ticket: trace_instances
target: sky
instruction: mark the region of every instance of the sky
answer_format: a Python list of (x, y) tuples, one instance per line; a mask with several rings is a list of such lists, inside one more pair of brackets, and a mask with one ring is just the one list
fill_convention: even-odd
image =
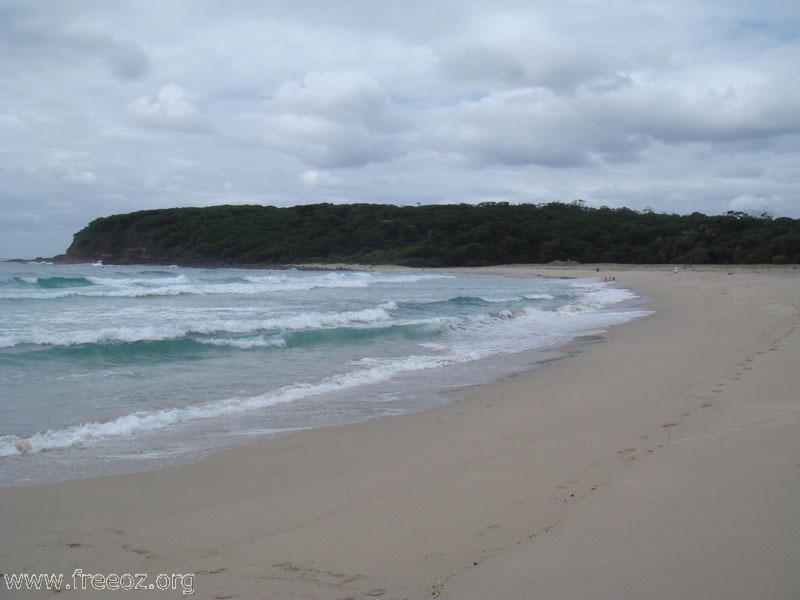
[(73, 234), (98, 217), (144, 209), (225, 204), (389, 203), (402, 205), (487, 202), (533, 203), (585, 201), (588, 206), (623, 207), (676, 214), (741, 212), (800, 218), (800, 3), (795, 0), (549, 0), (161, 0), (0, 0), (0, 258), (51, 256), (66, 251)]

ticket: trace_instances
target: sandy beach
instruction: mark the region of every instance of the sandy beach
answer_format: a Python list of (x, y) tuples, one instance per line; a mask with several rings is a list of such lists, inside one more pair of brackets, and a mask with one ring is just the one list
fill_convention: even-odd
[(135, 598), (393, 599), (501, 600), (506, 599), (800, 599), (800, 270), (785, 269), (633, 267), (565, 268), (510, 266), (485, 270), (518, 276), (616, 277), (617, 282), (646, 296), (654, 315), (609, 329), (606, 342), (579, 346), (577, 354), (495, 384), (465, 389), (456, 405), (376, 421), (311, 430), (217, 453), (199, 463), (150, 472), (33, 486), (0, 488), (0, 572), (64, 574), (64, 591), (9, 591), (0, 580), (0, 598), (114, 598), (125, 592), (93, 589), (86, 577), (75, 591), (73, 573), (99, 574), (108, 587), (108, 575), (147, 574), (146, 585), (176, 574), (193, 574), (170, 590), (145, 590), (127, 594)]

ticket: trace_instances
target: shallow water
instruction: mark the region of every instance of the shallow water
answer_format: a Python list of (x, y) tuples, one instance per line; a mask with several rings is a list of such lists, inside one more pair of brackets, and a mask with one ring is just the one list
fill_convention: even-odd
[(0, 483), (30, 483), (154, 468), (198, 459), (210, 451), (299, 429), (379, 417), (421, 409), (448, 401), (445, 391), (491, 381), (543, 358), (530, 352), (603, 331), (608, 326), (647, 314), (628, 290), (588, 280), (526, 279), (474, 274), (292, 271), (163, 268), (123, 266), (0, 263), (0, 411)]

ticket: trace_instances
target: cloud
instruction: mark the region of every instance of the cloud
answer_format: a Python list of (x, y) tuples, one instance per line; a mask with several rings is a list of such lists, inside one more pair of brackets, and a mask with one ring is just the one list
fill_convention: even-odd
[(465, 35), (445, 45), (440, 52), (441, 68), (445, 76), (451, 79), (465, 81), (484, 89), (488, 86), (495, 87), (544, 87), (563, 92), (574, 90), (581, 83), (604, 75), (608, 67), (596, 52), (581, 45), (578, 39), (570, 38), (558, 31), (544, 25), (534, 18), (522, 18), (518, 15), (502, 13), (476, 23)]
[(770, 197), (766, 197), (749, 194), (742, 194), (730, 200), (729, 204), (730, 210), (741, 212), (745, 212), (756, 215), (759, 215), (765, 212), (769, 212), (769, 207), (781, 203), (780, 198), (774, 196)]
[(107, 58), (109, 66), (114, 74), (121, 79), (132, 80), (136, 80), (145, 76), (150, 71), (150, 60), (140, 43), (129, 41), (117, 43), (110, 51)]
[(794, 83), (762, 82), (755, 77), (719, 88), (719, 82), (665, 84), (636, 74), (616, 73), (616, 79), (624, 83), (617, 86), (597, 86), (595, 82), (580, 86), (568, 95), (541, 86), (495, 91), (482, 98), (462, 101), (455, 106), (439, 110), (433, 143), (441, 150), (479, 164), (534, 164), (560, 168), (596, 164), (641, 161), (643, 150), (658, 142), (676, 146), (702, 143), (728, 153), (736, 146), (741, 151), (748, 147), (781, 148), (784, 141), (800, 134), (800, 107), (792, 100)]
[(318, 187), (335, 185), (339, 183), (339, 179), (326, 172), (314, 169), (310, 169), (303, 172), (300, 177), (303, 184), (310, 187)]
[(668, 143), (705, 142), (717, 144), (746, 143), (800, 133), (800, 109), (794, 100), (796, 83), (788, 81), (759, 81), (760, 77), (754, 77), (743, 82), (696, 84), (689, 89), (658, 87), (644, 87), (636, 94), (618, 107), (625, 112), (627, 122), (654, 138)]
[[(592, 205), (627, 206), (670, 212), (760, 210), (800, 217), (800, 111), (797, 66), (800, 62), (800, 14), (792, 1), (633, 3), (628, 0), (469, 0), (344, 1), (326, 4), (315, 0), (202, 0), (162, 3), (157, 11), (136, 0), (58, 0), (43, 11), (39, 0), (0, 1), (0, 77), (3, 81), (0, 213), (19, 206), (41, 219), (14, 220), (0, 238), (0, 256), (48, 255), (65, 250), (72, 233), (97, 216), (148, 208), (235, 201), (286, 205), (326, 200), (417, 204), (495, 200), (545, 202), (582, 198)], [(72, 212), (54, 217), (46, 198), (62, 198)], [(11, 234), (42, 231), (32, 224), (46, 223), (60, 234)], [(15, 238), (29, 249), (13, 249)]]
[(188, 132), (207, 132), (210, 128), (209, 124), (194, 104), (191, 95), (179, 86), (173, 83), (168, 83), (162, 87), (156, 96), (141, 96), (127, 105), (127, 112), (139, 123), (146, 126)]
[(68, 181), (76, 183), (87, 184), (91, 184), (97, 182), (97, 176), (93, 172), (86, 170), (82, 170), (78, 171), (74, 170), (71, 170), (66, 173), (66, 177)]
[(513, 165), (534, 164), (559, 168), (587, 165), (598, 157), (610, 161), (636, 159), (638, 153), (647, 143), (646, 135), (632, 124), (618, 123), (608, 127), (608, 120), (615, 111), (612, 107), (603, 107), (596, 104), (597, 98), (582, 96), (561, 97), (553, 91), (539, 88), (531, 88), (496, 93), (474, 102), (465, 102), (452, 109), (443, 110), (440, 120), (443, 124), (437, 129), (435, 143), (443, 150), (481, 164), (500, 164)]
[(327, 168), (352, 167), (387, 160), (403, 153), (402, 143), (398, 138), (404, 124), (388, 93), (375, 79), (358, 72), (309, 73), (301, 80), (284, 83), (269, 101), (264, 104), (261, 119), (264, 129), (263, 140), (270, 147), (298, 158), (310, 166)]

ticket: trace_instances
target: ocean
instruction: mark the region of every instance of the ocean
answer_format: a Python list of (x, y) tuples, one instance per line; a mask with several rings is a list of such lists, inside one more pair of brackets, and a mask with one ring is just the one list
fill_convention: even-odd
[(410, 272), (211, 269), (141, 266), (65, 265), (1, 262), (0, 277), (0, 485), (18, 485), (152, 469), (199, 460), (212, 451), (303, 429), (391, 416), (456, 401), (455, 389), (494, 381), (564, 355), (569, 342), (597, 339), (607, 327), (649, 314), (636, 294), (617, 285), (586, 279), (516, 278), (485, 274)]

